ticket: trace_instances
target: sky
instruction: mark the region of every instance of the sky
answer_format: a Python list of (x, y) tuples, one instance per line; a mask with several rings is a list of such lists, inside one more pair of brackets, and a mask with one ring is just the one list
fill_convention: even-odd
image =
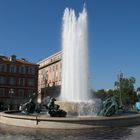
[(140, 87), (140, 68), (139, 64), (140, 60), (140, 13), (140, 0), (0, 0), (0, 54), (8, 56), (15, 54), (19, 58), (25, 58), (29, 61), (36, 63), (40, 60), (45, 58), (61, 50), (61, 42), (62, 20), (64, 9), (67, 7), (75, 9), (77, 15), (82, 11), (83, 5), (85, 1), (88, 14), (88, 34), (89, 60), (89, 77), (92, 88), (96, 90), (99, 89), (107, 89), (114, 88), (114, 83), (117, 79), (117, 75), (120, 71), (124, 73), (124, 76), (128, 78), (132, 76), (136, 78), (135, 88)]

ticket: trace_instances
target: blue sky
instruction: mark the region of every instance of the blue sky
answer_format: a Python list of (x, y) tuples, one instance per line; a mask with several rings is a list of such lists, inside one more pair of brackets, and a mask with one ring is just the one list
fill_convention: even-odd
[(68, 7), (75, 9), (77, 14), (82, 10), (83, 5), (84, 1), (86, 1), (86, 5), (88, 13), (89, 34), (88, 32), (89, 40), (90, 74), (89, 79), (90, 77), (91, 84), (94, 89), (109, 88), (113, 88), (114, 82), (117, 78), (117, 74), (122, 71), (126, 77), (134, 76), (136, 79), (136, 87), (140, 87), (140, 65), (139, 67), (140, 58), (139, 54), (140, 50), (140, 0), (135, 0), (0, 0), (0, 54), (9, 55), (16, 54), (18, 58), (25, 58), (30, 61), (35, 63), (44, 58), (60, 50), (61, 50), (61, 34), (62, 26), (61, 28), (63, 12), (65, 8)]

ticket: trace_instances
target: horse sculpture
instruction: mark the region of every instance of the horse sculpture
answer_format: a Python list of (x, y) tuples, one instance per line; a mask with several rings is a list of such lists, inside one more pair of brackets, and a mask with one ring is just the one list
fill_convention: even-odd
[(97, 114), (100, 116), (107, 116), (108, 117), (114, 115), (119, 111), (120, 107), (119, 101), (117, 97), (113, 96), (114, 97), (109, 97), (103, 102), (103, 106), (99, 113)]

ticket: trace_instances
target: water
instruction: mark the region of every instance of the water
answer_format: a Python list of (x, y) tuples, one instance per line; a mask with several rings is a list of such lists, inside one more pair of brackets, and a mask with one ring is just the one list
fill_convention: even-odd
[(88, 70), (88, 54), (87, 27), (87, 13), (85, 7), (84, 7), (82, 12), (77, 17), (75, 14), (75, 10), (66, 8), (64, 12), (63, 20), (62, 41), (62, 53), (63, 51), (62, 58), (62, 83), (60, 99), (66, 101), (75, 101), (88, 100), (89, 98), (89, 89)]
[(82, 102), (78, 101), (58, 101), (55, 103), (60, 105), (60, 109), (61, 108), (67, 112), (67, 116), (96, 116), (99, 111), (101, 108), (101, 100), (97, 99), (93, 99), (95, 100), (81, 101)]
[(105, 128), (100, 128), (84, 130), (55, 130), (39, 129), (16, 127), (12, 126), (8, 126), (1, 124), (0, 125), (0, 140), (40, 140), (139, 140), (140, 138), (140, 126), (128, 127), (123, 127)]

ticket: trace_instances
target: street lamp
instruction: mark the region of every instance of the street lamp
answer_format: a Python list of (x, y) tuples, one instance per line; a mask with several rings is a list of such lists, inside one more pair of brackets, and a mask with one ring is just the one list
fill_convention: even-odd
[(39, 103), (41, 103), (41, 90), (38, 90), (37, 101)]
[(123, 73), (121, 71), (119, 75), (118, 73), (118, 83), (120, 84), (118, 84), (120, 95), (120, 104), (122, 107), (122, 87), (121, 83), (122, 85)]
[(12, 98), (14, 94), (14, 89), (10, 89), (9, 91), (10, 99), (10, 104), (11, 106), (9, 107), (11, 110), (12, 106)]

